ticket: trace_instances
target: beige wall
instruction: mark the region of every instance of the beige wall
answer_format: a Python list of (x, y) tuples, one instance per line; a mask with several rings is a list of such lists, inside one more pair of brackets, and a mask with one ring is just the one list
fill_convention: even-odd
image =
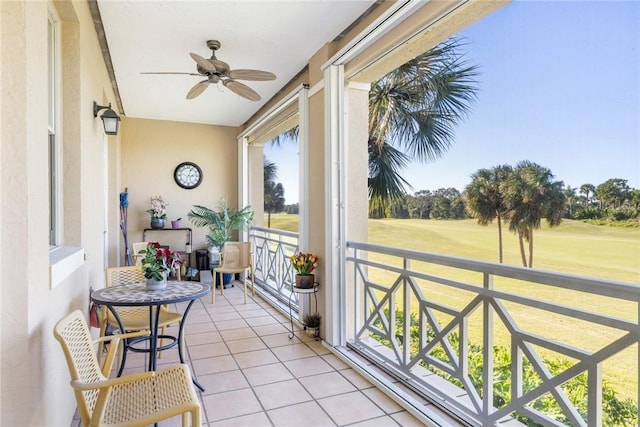
[[(127, 118), (122, 122), (120, 164), (121, 171), (120, 188), (111, 192), (110, 198), (119, 202), (119, 193), (127, 187), (129, 200), (128, 217), (129, 242), (142, 241), (142, 230), (150, 226), (150, 220), (146, 210), (150, 208), (150, 197), (160, 195), (167, 204), (167, 220), (182, 218), (181, 226), (193, 228), (193, 250), (206, 247), (206, 228), (195, 228), (186, 216), (194, 204), (215, 208), (221, 198), (225, 198), (229, 206), (238, 208), (238, 169), (237, 128), (188, 123), (140, 119)], [(174, 181), (174, 168), (186, 160), (199, 165), (203, 172), (203, 182), (195, 189), (187, 190), (180, 187)], [(149, 232), (145, 240), (157, 239), (171, 245), (176, 233)], [(121, 252), (122, 243), (120, 238), (119, 248), (110, 248)], [(119, 215), (110, 221), (119, 221)], [(168, 220), (165, 228), (171, 228)], [(195, 266), (195, 254), (191, 260)]]
[(0, 360), (1, 368), (0, 425), (13, 426), (70, 425), (75, 405), (62, 352), (52, 333), (54, 323), (65, 314), (77, 308), (87, 311), (90, 285), (99, 286), (103, 283), (104, 258), (103, 241), (105, 199), (104, 184), (104, 135), (100, 119), (94, 119), (91, 109), (92, 101), (114, 101), (114, 97), (100, 52), (95, 31), (86, 2), (52, 2), (61, 18), (62, 74), (64, 81), (62, 89), (63, 198), (63, 238), (66, 245), (83, 246), (87, 257), (83, 265), (52, 289), (49, 282), (47, 136), (47, 31), (48, 2), (2, 2), (0, 6), (0, 26), (2, 30), (0, 49), (0, 136), (0, 199), (0, 231), (1, 323)]

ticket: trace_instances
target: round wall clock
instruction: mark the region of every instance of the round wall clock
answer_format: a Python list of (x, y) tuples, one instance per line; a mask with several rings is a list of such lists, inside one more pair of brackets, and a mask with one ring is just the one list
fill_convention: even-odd
[(194, 163), (190, 162), (183, 162), (176, 167), (174, 173), (174, 178), (176, 183), (181, 187), (185, 189), (193, 189), (199, 186), (202, 181), (203, 176), (202, 171), (200, 167)]

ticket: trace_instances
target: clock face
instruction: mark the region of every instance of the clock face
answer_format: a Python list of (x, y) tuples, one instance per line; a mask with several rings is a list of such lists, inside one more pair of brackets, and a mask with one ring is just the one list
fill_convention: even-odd
[(174, 172), (174, 178), (177, 184), (181, 187), (187, 189), (191, 189), (195, 188), (201, 184), (203, 176), (202, 171), (199, 166), (194, 163), (190, 162), (183, 162), (177, 166)]

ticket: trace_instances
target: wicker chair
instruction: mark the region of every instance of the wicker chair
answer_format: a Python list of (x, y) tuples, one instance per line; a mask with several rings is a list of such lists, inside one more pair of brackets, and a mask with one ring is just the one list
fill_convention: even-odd
[[(149, 307), (144, 307), (121, 307), (115, 308), (123, 324), (125, 331), (149, 330)], [(135, 283), (141, 283), (146, 280), (143, 273), (141, 266), (131, 266), (127, 267), (115, 267), (107, 268), (106, 273), (106, 287), (117, 285)], [(161, 330), (161, 335), (165, 335), (167, 325), (182, 321), (182, 314), (175, 312), (169, 311), (166, 306), (160, 306), (160, 316), (158, 326)], [(107, 322), (113, 325), (118, 325), (116, 319), (110, 310), (105, 310), (107, 314), (103, 318), (100, 324), (100, 336), (105, 336)], [(98, 349), (98, 360), (102, 361), (103, 345), (105, 345), (101, 342)], [(162, 351), (157, 357), (162, 358)], [(162, 347), (162, 339), (158, 345)]]
[[(255, 296), (254, 275), (252, 260), (252, 251), (250, 242), (226, 242), (223, 249), (223, 264), (219, 267), (214, 269), (214, 283), (217, 272), (219, 275), (219, 279), (221, 294), (224, 295), (223, 274), (236, 273), (245, 273), (249, 270), (252, 286), (252, 295)], [(247, 286), (245, 277), (243, 281), (244, 285), (244, 302), (246, 305), (247, 299)], [(212, 294), (212, 303), (215, 302), (215, 298), (216, 292), (214, 287)]]
[[(182, 426), (187, 427), (190, 412), (192, 426), (201, 426), (201, 407), (193, 385), (189, 368), (186, 364), (175, 365), (162, 370), (135, 374), (109, 379), (108, 375), (121, 339), (148, 334), (148, 331), (103, 337), (93, 342), (87, 324), (80, 310), (76, 310), (59, 321), (54, 328), (54, 336), (60, 343), (64, 352), (71, 378), (71, 383), (77, 402), (79, 415), (84, 426), (144, 426), (182, 414)], [(111, 341), (109, 349), (102, 371), (93, 350), (96, 341)]]

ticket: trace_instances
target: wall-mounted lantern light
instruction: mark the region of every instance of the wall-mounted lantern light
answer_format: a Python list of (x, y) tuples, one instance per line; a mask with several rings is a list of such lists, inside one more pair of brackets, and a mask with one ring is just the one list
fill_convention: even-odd
[(110, 135), (118, 135), (120, 117), (111, 109), (111, 103), (107, 106), (99, 106), (94, 100), (93, 105), (93, 113), (94, 117), (97, 117), (99, 112), (104, 109), (107, 110), (100, 116), (103, 122), (105, 134)]

